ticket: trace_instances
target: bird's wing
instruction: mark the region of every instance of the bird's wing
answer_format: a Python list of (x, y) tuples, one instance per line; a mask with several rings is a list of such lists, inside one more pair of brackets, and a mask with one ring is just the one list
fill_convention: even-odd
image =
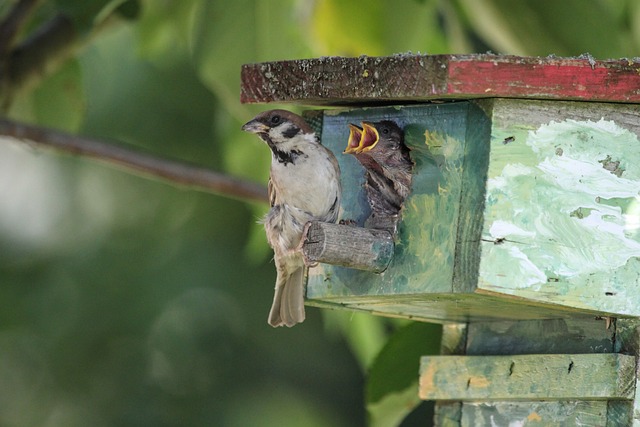
[(326, 151), (332, 165), (336, 172), (336, 177), (339, 181), (340, 177), (340, 172), (341, 172), (338, 161), (337, 159), (329, 149), (323, 146), (322, 146)]
[(268, 196), (270, 207), (273, 207), (276, 203), (276, 197), (277, 197), (276, 193), (275, 186), (274, 186), (271, 178), (269, 178), (268, 183)]

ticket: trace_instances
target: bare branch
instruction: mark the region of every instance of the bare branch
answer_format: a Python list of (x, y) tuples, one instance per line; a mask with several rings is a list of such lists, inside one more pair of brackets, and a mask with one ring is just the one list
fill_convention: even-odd
[(0, 118), (0, 138), (6, 138), (55, 149), (62, 152), (96, 159), (103, 162), (120, 166), (127, 171), (161, 179), (173, 184), (188, 186), (200, 191), (209, 192), (241, 200), (267, 203), (267, 189), (262, 185), (216, 172), (197, 166), (162, 158), (119, 146), (46, 128), (35, 126)]

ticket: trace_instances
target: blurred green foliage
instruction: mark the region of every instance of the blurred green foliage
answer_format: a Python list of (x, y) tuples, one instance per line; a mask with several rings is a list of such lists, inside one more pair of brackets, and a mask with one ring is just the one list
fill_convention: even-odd
[[(292, 329), (271, 329), (266, 323), (275, 274), (261, 227), (256, 222), (267, 207), (189, 191), (126, 174), (95, 162), (62, 156), (3, 141), (0, 145), (0, 425), (13, 426), (355, 426), (369, 421), (376, 426), (396, 425), (418, 402), (410, 394), (419, 369), (416, 355), (437, 351), (439, 328), (350, 313), (308, 309), (308, 321)], [(240, 67), (243, 63), (328, 55), (382, 55), (410, 51), (426, 53), (461, 53), (491, 49), (499, 53), (577, 55), (588, 52), (600, 58), (637, 56), (640, 39), (640, 6), (632, 0), (555, 1), (459, 0), (352, 1), (252, 0), (59, 0), (42, 2), (26, 28), (23, 38), (56, 13), (66, 13), (78, 28), (81, 50), (14, 99), (9, 117), (130, 145), (168, 157), (189, 161), (249, 179), (266, 182), (270, 154), (257, 140), (239, 132), (240, 125), (265, 107), (242, 105), (238, 102)], [(405, 420), (403, 425), (425, 425), (426, 411)], [(6, 14), (16, 0), (0, 4), (0, 13)]]

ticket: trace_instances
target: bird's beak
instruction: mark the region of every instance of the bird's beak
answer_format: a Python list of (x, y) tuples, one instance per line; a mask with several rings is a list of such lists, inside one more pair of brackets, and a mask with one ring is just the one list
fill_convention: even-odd
[(268, 130), (268, 128), (269, 127), (257, 120), (253, 119), (242, 126), (241, 130), (252, 133), (266, 133)]
[(359, 145), (357, 149), (357, 153), (367, 152), (374, 148), (379, 140), (379, 134), (377, 130), (371, 123), (367, 122), (362, 122), (362, 127), (363, 129), (361, 139)]
[(343, 153), (346, 154), (352, 154), (356, 152), (360, 142), (363, 132), (361, 128), (354, 124), (349, 124), (350, 132), (347, 146)]

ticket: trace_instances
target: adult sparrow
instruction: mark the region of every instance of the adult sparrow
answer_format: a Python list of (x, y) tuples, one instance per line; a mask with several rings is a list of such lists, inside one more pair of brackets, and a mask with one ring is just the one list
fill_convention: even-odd
[(273, 249), (277, 273), (274, 298), (268, 320), (269, 324), (274, 327), (286, 325), (290, 327), (305, 320), (304, 301), (304, 287), (305, 265), (299, 247), (305, 225), (311, 221), (336, 222), (341, 199), (340, 170), (336, 159), (332, 152), (321, 144), (312, 129), (302, 117), (285, 110), (272, 110), (261, 113), (243, 126), (242, 130), (254, 133), (264, 141), (271, 150), (272, 157), (268, 187), (269, 200), (271, 208), (263, 220), (268, 242)]

